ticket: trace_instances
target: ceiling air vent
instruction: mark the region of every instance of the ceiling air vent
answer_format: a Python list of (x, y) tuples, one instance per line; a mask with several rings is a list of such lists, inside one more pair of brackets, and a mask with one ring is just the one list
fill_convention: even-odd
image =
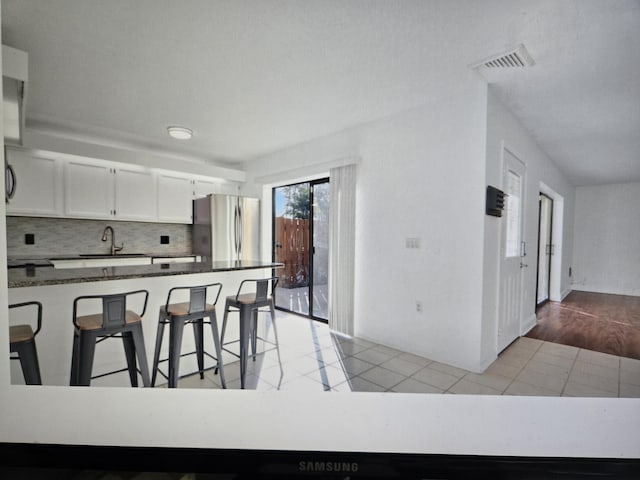
[(520, 68), (534, 65), (535, 63), (527, 51), (524, 45), (520, 44), (518, 46), (510, 50), (487, 58), (469, 66), (473, 69), (483, 67), (491, 69), (514, 68)]

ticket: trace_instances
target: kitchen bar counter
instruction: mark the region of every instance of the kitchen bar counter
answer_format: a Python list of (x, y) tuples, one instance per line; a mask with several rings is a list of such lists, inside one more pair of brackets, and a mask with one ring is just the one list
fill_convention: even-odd
[(137, 279), (137, 278), (195, 274), (271, 268), (280, 268), (284, 265), (280, 263), (253, 261), (245, 261), (239, 262), (225, 261), (205, 262), (153, 264), (149, 265), (134, 265), (126, 266), (73, 268), (57, 269), (51, 266), (31, 266), (23, 268), (8, 268), (8, 287), (12, 288), (94, 282), (109, 280)]
[[(222, 287), (217, 307), (220, 322), (227, 296), (235, 295), (242, 281), (249, 278), (270, 278), (272, 268), (279, 268), (283, 264), (257, 261), (231, 262), (216, 262), (167, 263), (108, 267), (56, 268), (49, 266), (33, 266), (7, 269), (9, 304), (38, 300), (43, 306), (42, 329), (36, 339), (43, 384), (48, 385), (69, 385), (73, 332), (72, 322), (74, 299), (80, 296), (93, 295), (106, 295), (144, 289), (149, 292), (147, 308), (143, 318), (143, 328), (146, 353), (150, 366), (155, 344), (159, 309), (167, 302), (167, 295), (171, 288), (221, 283)], [(96, 351), (93, 370), (95, 376), (109, 371), (125, 369), (120, 373), (94, 379), (91, 383), (100, 386), (121, 386), (126, 387), (130, 385), (122, 343), (118, 341), (104, 341)], [(32, 312), (24, 308), (25, 312), (14, 311), (10, 320), (13, 324), (33, 323)], [(184, 357), (180, 364), (182, 373), (198, 370), (197, 363), (194, 355)], [(11, 383), (20, 384), (24, 382), (18, 362), (11, 362)], [(239, 321), (230, 321), (227, 326), (226, 335), (231, 339), (239, 338)], [(81, 305), (80, 315), (91, 314), (100, 310), (100, 305), (89, 302)], [(183, 350), (187, 352), (195, 350), (194, 336), (185, 333), (183, 340)], [(176, 303), (189, 301), (189, 291), (177, 291), (172, 299)], [(139, 298), (132, 297), (129, 309), (140, 312), (143, 307)], [(205, 351), (214, 352), (211, 335), (205, 335)], [(163, 343), (161, 358), (166, 358), (168, 353), (168, 340)], [(232, 355), (225, 353), (223, 360), (229, 362), (238, 360)], [(208, 298), (209, 303), (215, 302), (215, 298)]]

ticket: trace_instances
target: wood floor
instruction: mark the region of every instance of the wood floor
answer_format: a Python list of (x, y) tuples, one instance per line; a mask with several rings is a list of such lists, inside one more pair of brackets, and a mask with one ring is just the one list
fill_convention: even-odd
[(537, 310), (537, 325), (525, 336), (538, 339), (640, 360), (640, 297), (572, 291), (563, 302), (549, 302)]

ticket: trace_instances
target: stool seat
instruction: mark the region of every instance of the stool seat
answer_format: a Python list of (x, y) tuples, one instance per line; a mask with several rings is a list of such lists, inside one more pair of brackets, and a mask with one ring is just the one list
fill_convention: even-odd
[[(190, 302), (185, 302), (181, 303), (177, 303), (164, 306), (161, 307), (161, 313), (166, 313), (170, 315), (175, 315), (182, 316), (189, 315), (190, 306)], [(215, 305), (210, 304), (206, 304), (204, 310), (206, 312), (211, 312), (215, 311)]]
[[(221, 349), (215, 306), (218, 300), (222, 286), (219, 282), (213, 284), (185, 287), (170, 288), (165, 305), (160, 306), (152, 371), (151, 386), (155, 386), (158, 372), (167, 379), (169, 388), (176, 388), (180, 374), (180, 359), (185, 356), (196, 354), (199, 377), (204, 380), (204, 371), (215, 368), (220, 373), (221, 387), (226, 389), (226, 384), (221, 357)], [(190, 324), (193, 326), (195, 345), (195, 351), (181, 354), (184, 325)], [(204, 342), (203, 325), (206, 323), (210, 324), (215, 348), (215, 357), (204, 350)], [(169, 327), (168, 357), (160, 359), (163, 341), (164, 331), (166, 325)], [(171, 303), (172, 294), (181, 291), (189, 294), (189, 302)], [(216, 290), (214, 303), (207, 303), (207, 295), (208, 289)], [(216, 362), (215, 366), (207, 368), (203, 365), (205, 355)], [(168, 368), (166, 374), (159, 368), (161, 362), (167, 362)]]
[[(78, 317), (77, 316), (76, 323), (79, 329), (85, 331), (103, 329), (103, 314), (92, 314)], [(134, 312), (129, 310), (127, 310), (125, 314), (125, 324), (134, 324), (142, 321), (141, 316)]]
[(257, 299), (257, 296), (255, 292), (251, 293), (247, 293), (236, 295), (226, 297), (226, 301), (227, 305), (241, 305), (239, 304), (248, 305), (261, 305), (259, 306), (269, 305), (270, 301), (271, 301), (270, 297), (262, 299)]
[(33, 340), (35, 336), (32, 327), (29, 325), (17, 325), (15, 326), (10, 326), (10, 343), (16, 343), (29, 341)]

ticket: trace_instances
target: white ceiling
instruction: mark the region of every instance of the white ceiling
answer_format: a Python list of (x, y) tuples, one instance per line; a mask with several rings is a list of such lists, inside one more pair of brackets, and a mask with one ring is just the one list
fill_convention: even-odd
[[(640, 2), (636, 0), (569, 0), (565, 1), (465, 0), (340, 0), (186, 0), (182, 2), (159, 0), (2, 0), (2, 42), (29, 53), (30, 73), (27, 125), (30, 129), (106, 139), (229, 165), (423, 104), (467, 65), (524, 42), (536, 63), (532, 68), (486, 76), (497, 94), (530, 131), (541, 146), (575, 185), (640, 181)], [(174, 124), (189, 126), (196, 133), (192, 141), (180, 143), (167, 137), (166, 126)]]

